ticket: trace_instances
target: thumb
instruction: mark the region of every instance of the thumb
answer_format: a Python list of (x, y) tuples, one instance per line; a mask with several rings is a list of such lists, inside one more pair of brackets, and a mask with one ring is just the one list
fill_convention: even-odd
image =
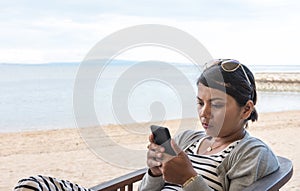
[(179, 147), (175, 142), (174, 139), (171, 139), (171, 145), (177, 156), (181, 151), (182, 151)]

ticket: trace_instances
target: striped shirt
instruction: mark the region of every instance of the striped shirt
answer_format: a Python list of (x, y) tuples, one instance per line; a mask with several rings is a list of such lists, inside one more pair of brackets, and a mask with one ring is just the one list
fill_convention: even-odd
[(14, 191), (92, 191), (91, 189), (87, 189), (78, 185), (73, 183), (66, 180), (61, 180), (47, 176), (43, 176), (39, 175), (37, 176), (33, 176), (19, 181), (18, 184), (14, 189)]
[[(198, 174), (201, 175), (204, 180), (207, 184), (208, 186), (217, 191), (219, 191), (223, 190), (221, 182), (219, 179), (217, 172), (217, 168), (221, 163), (226, 156), (230, 153), (239, 142), (239, 140), (231, 143), (226, 148), (219, 152), (215, 154), (209, 155), (201, 155), (197, 154), (197, 152), (202, 141), (208, 137), (204, 137), (191, 145), (186, 149), (185, 150), (191, 162), (193, 167)], [(162, 190), (163, 191), (182, 191), (182, 189), (180, 185), (171, 184), (166, 182)]]

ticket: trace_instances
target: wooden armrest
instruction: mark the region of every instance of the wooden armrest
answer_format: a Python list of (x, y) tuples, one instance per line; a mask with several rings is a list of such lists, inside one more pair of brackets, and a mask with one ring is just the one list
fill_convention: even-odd
[[(278, 156), (278, 158), (280, 165), (279, 169), (271, 174), (262, 178), (255, 182), (245, 189), (243, 190), (247, 191), (260, 190), (269, 191), (273, 191), (278, 190), (285, 184), (289, 181), (292, 176), (293, 172), (293, 167), (292, 163), (289, 159), (282, 157)], [(134, 183), (142, 179), (144, 175), (147, 171), (147, 168), (144, 168), (114, 179), (103, 183), (93, 187), (90, 189), (97, 191), (116, 191), (120, 188), (120, 191), (125, 191), (126, 186), (127, 187), (127, 191), (132, 191), (133, 189), (133, 183)]]
[(127, 191), (132, 191), (133, 189), (133, 183), (134, 183), (142, 179), (144, 175), (147, 171), (147, 168), (143, 168), (145, 169), (140, 169), (130, 173), (106, 182), (100, 184), (89, 189), (91, 189), (97, 191), (115, 191), (119, 189), (122, 191), (127, 187)]

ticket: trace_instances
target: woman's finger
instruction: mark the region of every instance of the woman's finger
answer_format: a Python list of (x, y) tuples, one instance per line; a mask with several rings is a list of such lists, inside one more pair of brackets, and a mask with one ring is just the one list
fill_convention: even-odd
[(154, 143), (150, 143), (147, 147), (150, 151), (151, 150), (158, 152), (164, 152), (165, 151), (164, 147), (158, 145)]
[(147, 158), (155, 160), (161, 162), (163, 160), (163, 156), (164, 156), (162, 152), (158, 152), (154, 150), (148, 150), (147, 154)]
[(163, 155), (160, 153), (156, 153), (153, 151), (149, 151), (147, 155), (147, 163), (148, 167), (152, 168), (153, 167), (161, 166), (162, 165), (161, 163), (162, 159), (160, 157)]
[(152, 159), (148, 160), (147, 159), (147, 164), (149, 168), (158, 167), (162, 165), (162, 163), (155, 160), (150, 160)]
[(149, 136), (149, 141), (150, 143), (154, 143), (154, 136), (155, 135), (151, 134)]

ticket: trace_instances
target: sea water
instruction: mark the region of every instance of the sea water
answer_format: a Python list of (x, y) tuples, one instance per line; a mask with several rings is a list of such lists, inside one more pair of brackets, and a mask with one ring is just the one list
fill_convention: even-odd
[[(73, 101), (74, 85), (77, 72), (81, 63), (53, 63), (51, 64), (0, 64), (0, 132), (10, 132), (30, 130), (43, 130), (48, 129), (71, 128), (76, 127), (76, 121), (74, 115)], [(196, 117), (196, 80), (201, 71), (194, 65), (174, 64), (172, 66), (177, 68), (180, 72), (186, 76), (194, 90), (195, 95), (189, 91), (190, 100), (195, 101), (195, 104), (185, 105), (184, 100), (180, 99), (182, 95), (182, 90), (178, 84), (183, 83), (181, 78), (170, 74), (171, 84), (165, 83), (156, 76), (151, 79), (143, 79), (138, 82), (128, 91), (116, 85), (122, 78), (123, 73), (136, 64), (135, 62), (123, 61), (118, 61), (105, 68), (99, 76), (94, 89), (94, 101), (95, 112), (98, 118), (100, 124), (116, 124), (133, 122), (130, 120), (126, 121), (120, 119), (113, 103), (119, 103), (116, 97), (112, 98), (113, 92), (119, 91), (120, 96), (126, 96), (127, 104), (121, 110), (131, 117), (133, 121), (140, 122), (152, 120), (155, 114), (163, 120), (174, 119), (179, 119), (183, 117), (182, 112), (183, 108), (191, 112), (186, 113), (184, 117)], [(258, 92), (258, 100), (257, 109), (260, 113), (265, 112), (296, 110), (300, 109), (300, 92)], [(269, 66), (258, 65), (248, 67), (255, 72), (300, 72), (300, 65), (282, 66)], [(163, 112), (158, 112), (154, 113), (151, 109), (152, 106), (162, 107)], [(168, 71), (161, 71), (162, 74), (167, 75)]]

